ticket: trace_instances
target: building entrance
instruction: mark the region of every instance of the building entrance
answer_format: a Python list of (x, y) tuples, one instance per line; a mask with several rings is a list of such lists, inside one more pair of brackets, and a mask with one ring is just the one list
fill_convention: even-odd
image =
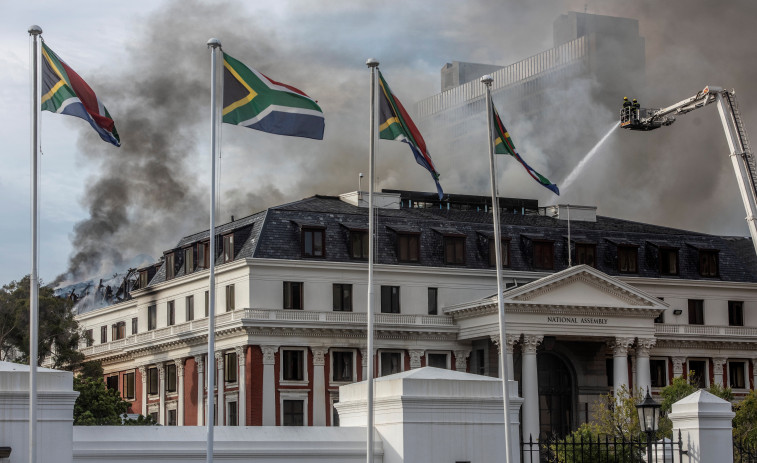
[(538, 369), (539, 402), (540, 424), (540, 439), (552, 436), (563, 437), (573, 431), (575, 394), (574, 393), (574, 384), (572, 371), (563, 359), (553, 353), (540, 353), (537, 360)]

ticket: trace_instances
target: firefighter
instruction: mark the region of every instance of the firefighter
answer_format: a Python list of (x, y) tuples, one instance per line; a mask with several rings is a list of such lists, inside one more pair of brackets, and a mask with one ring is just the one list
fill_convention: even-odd
[(631, 107), (632, 103), (629, 101), (627, 97), (624, 97), (623, 102), (623, 108), (630, 107)]
[(632, 104), (631, 103), (632, 113), (632, 117), (634, 121), (638, 121), (640, 117), (640, 105), (637, 100), (637, 99), (634, 98)]

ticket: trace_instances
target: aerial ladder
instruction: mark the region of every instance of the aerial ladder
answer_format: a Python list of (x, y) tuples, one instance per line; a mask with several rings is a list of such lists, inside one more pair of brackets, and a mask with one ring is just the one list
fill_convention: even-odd
[(755, 251), (757, 253), (757, 183), (756, 179), (757, 167), (740, 114), (734, 91), (729, 91), (719, 87), (708, 86), (695, 95), (670, 106), (661, 109), (632, 107), (622, 107), (620, 114), (620, 127), (631, 130), (642, 131), (654, 130), (663, 126), (669, 126), (676, 120), (676, 116), (684, 114), (712, 103), (716, 103), (730, 150), (730, 156), (746, 212), (746, 219)]

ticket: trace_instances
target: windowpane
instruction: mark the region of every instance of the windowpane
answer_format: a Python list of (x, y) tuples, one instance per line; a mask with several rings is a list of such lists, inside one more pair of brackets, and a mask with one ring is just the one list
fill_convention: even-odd
[(350, 253), (351, 258), (360, 259), (367, 259), (369, 250), (368, 233), (364, 231), (350, 231)]
[(107, 389), (115, 390), (117, 391), (119, 387), (118, 382), (119, 379), (117, 374), (113, 376), (108, 376), (106, 379), (106, 385)]
[(204, 294), (204, 309), (205, 317), (207, 318), (209, 315), (209, 291), (205, 291)]
[(678, 249), (672, 248), (659, 248), (660, 268), (660, 273), (664, 275), (678, 275)]
[(131, 334), (133, 335), (138, 333), (138, 319), (139, 318), (136, 317), (132, 318), (132, 323)]
[(237, 354), (234, 352), (230, 352), (225, 354), (224, 365), (224, 378), (225, 382), (229, 383), (233, 383), (237, 382), (237, 370), (238, 364)]
[(194, 249), (191, 247), (184, 249), (184, 268), (185, 274), (193, 273), (194, 269)]
[(743, 301), (728, 301), (729, 326), (744, 326), (743, 317)]
[(106, 343), (107, 341), (107, 326), (102, 326), (101, 329), (101, 341), (99, 342), (103, 343)]
[(124, 374), (124, 388), (123, 395), (125, 399), (132, 400), (135, 398), (135, 373), (132, 372)]
[(209, 242), (197, 243), (197, 268), (209, 268)]
[[(503, 238), (501, 242), (502, 256), (502, 267), (510, 267), (510, 240)], [(496, 244), (494, 239), (488, 239), (489, 247), (489, 267), (496, 267)]]
[(428, 288), (428, 314), (433, 315), (437, 315), (438, 311), (437, 301), (438, 297), (438, 288)]
[(415, 234), (400, 234), (398, 237), (398, 261), (405, 262), (417, 262), (419, 253), (419, 235)]
[(465, 237), (444, 237), (445, 255), (445, 264), (461, 265), (465, 264)]
[(699, 250), (699, 272), (701, 276), (708, 277), (717, 277), (719, 274), (718, 250)]
[(333, 311), (352, 311), (352, 284), (333, 284)]
[(234, 258), (234, 234), (230, 234), (223, 237), (223, 262), (231, 262)]
[(533, 257), (534, 262), (533, 264), (534, 268), (543, 269), (553, 269), (553, 243), (544, 241), (534, 241), (533, 246)]
[(433, 367), (445, 369), (447, 368), (447, 354), (437, 354), (432, 353), (428, 355), (428, 366)]
[(194, 320), (194, 300), (193, 295), (189, 295), (191, 296), (186, 296), (185, 302), (186, 306), (186, 321), (190, 321)]
[(696, 300), (688, 299), (688, 312), (689, 324), (702, 325), (704, 324), (703, 311), (704, 300)]
[(165, 382), (165, 386), (166, 392), (177, 392), (177, 370), (175, 364), (171, 363), (172, 364), (166, 364), (164, 368)]
[(228, 409), (227, 426), (238, 426), (238, 407), (236, 401), (228, 402)]
[(299, 310), (303, 310), (303, 291), (301, 282), (283, 282), (283, 291), (284, 309)]
[(148, 306), (148, 331), (156, 329), (157, 325), (157, 306), (155, 305), (150, 305), (152, 306)]
[(656, 360), (652, 359), (650, 362), (650, 371), (651, 387), (665, 387), (667, 384), (667, 368), (665, 360)]
[(745, 373), (745, 364), (742, 362), (731, 362), (728, 364), (729, 372), (729, 387), (736, 389), (742, 389), (746, 388)]
[(399, 296), (400, 290), (399, 286), (381, 286), (381, 313), (400, 313), (400, 301)]
[(695, 385), (699, 388), (703, 388), (707, 387), (707, 376), (706, 361), (694, 360), (690, 360), (688, 363), (688, 369), (692, 375), (690, 382)]
[(288, 381), (304, 381), (304, 376), (303, 371), (304, 358), (302, 350), (283, 350), (283, 380)]
[(172, 252), (165, 255), (166, 273), (166, 280), (174, 278), (175, 274), (175, 256), (173, 252)]
[(324, 257), (324, 245), (325, 247), (324, 239), (325, 237), (324, 230), (320, 229), (305, 228), (302, 232), (303, 246), (303, 257)]
[(353, 352), (335, 351), (333, 354), (333, 381), (338, 382), (348, 382), (353, 381)]
[(175, 302), (172, 300), (167, 302), (167, 326), (171, 326), (175, 324)]
[(618, 246), (618, 251), (619, 273), (637, 273), (637, 262), (638, 248), (630, 246)]
[(231, 285), (227, 285), (225, 289), (226, 297), (226, 310), (227, 312), (235, 310), (235, 288), (233, 284)]
[(304, 401), (300, 400), (283, 400), (283, 426), (304, 426)]
[(93, 331), (94, 330), (90, 329), (85, 331), (86, 346), (88, 347), (92, 346), (94, 342)]
[(153, 367), (152, 368), (148, 368), (147, 373), (148, 393), (153, 395), (158, 394), (159, 385), (159, 381), (157, 368)]
[(384, 376), (401, 372), (402, 371), (401, 360), (401, 354), (397, 352), (381, 352), (381, 372), (380, 376)]
[(594, 267), (595, 265), (596, 245), (592, 244), (587, 244), (577, 243), (575, 246), (575, 262), (580, 265), (583, 264)]
[(169, 409), (171, 410), (167, 410), (167, 421), (166, 425), (169, 426), (176, 426), (177, 424), (177, 410), (175, 409)]

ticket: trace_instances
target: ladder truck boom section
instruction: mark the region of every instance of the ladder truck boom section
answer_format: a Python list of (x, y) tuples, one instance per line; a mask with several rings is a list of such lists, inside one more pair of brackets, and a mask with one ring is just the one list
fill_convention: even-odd
[(716, 103), (730, 151), (730, 156), (746, 212), (746, 219), (754, 248), (757, 253), (757, 167), (740, 114), (734, 91), (725, 90), (720, 87), (708, 86), (695, 95), (665, 108), (646, 108), (622, 107), (620, 114), (620, 127), (630, 130), (641, 131), (647, 131), (670, 125), (676, 120), (676, 116), (684, 114), (712, 103)]

